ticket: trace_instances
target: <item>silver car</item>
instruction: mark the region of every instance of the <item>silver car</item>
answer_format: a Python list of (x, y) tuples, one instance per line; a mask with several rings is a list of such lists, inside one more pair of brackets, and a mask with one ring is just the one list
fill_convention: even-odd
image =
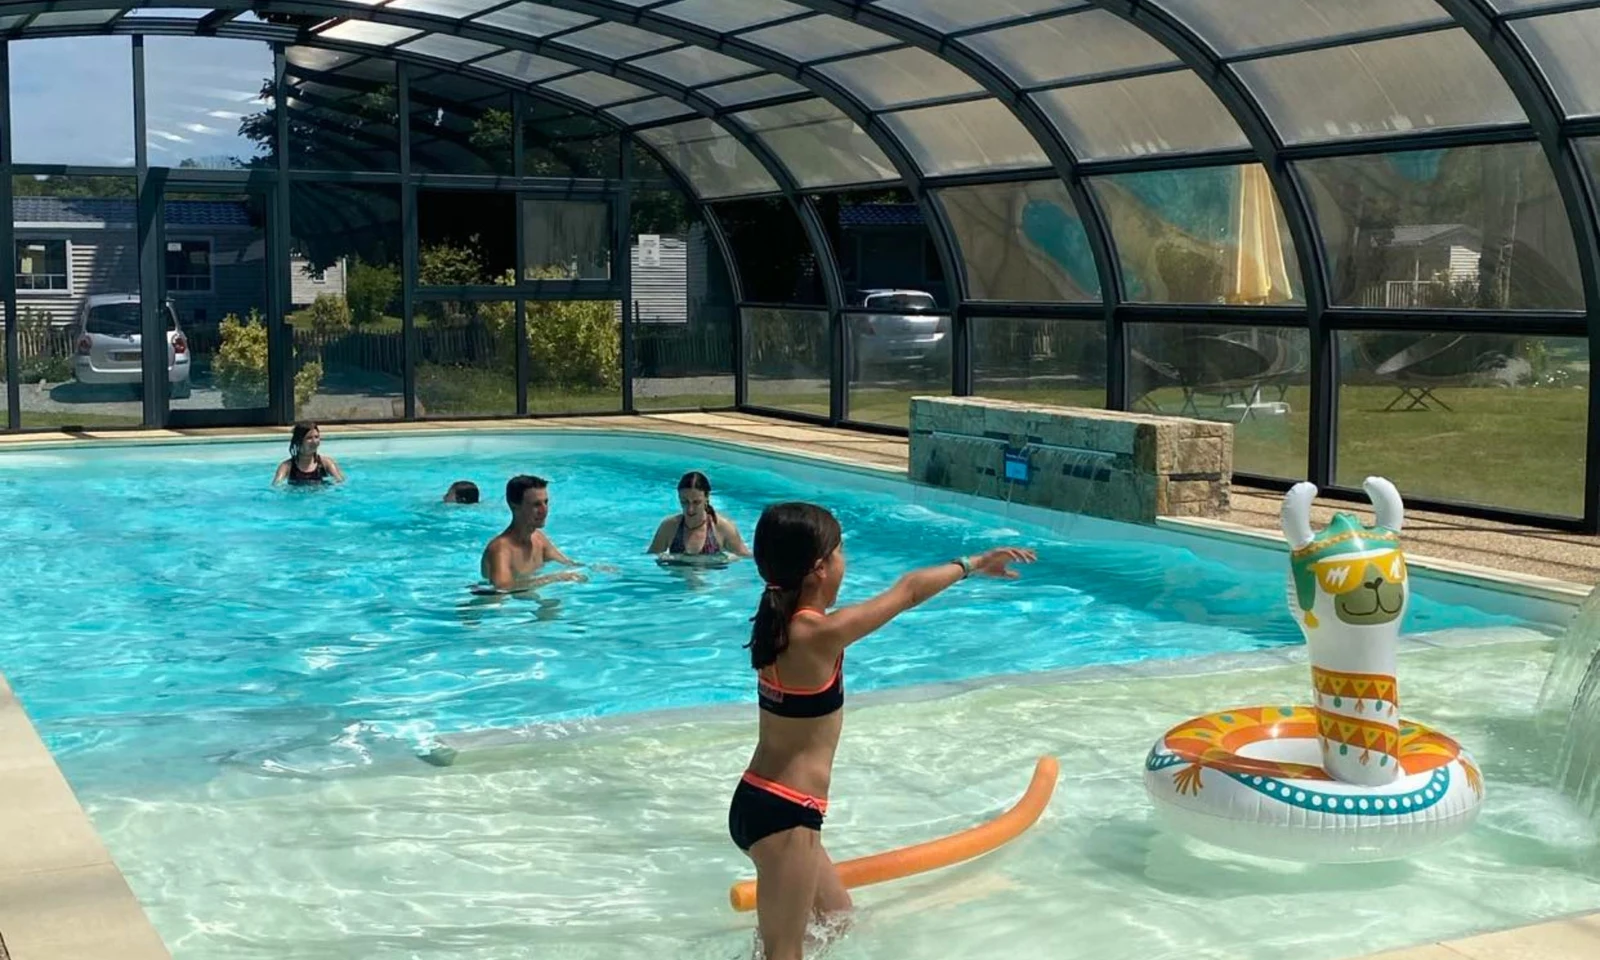
[(932, 295), (923, 291), (903, 289), (875, 289), (861, 291), (861, 305), (872, 312), (851, 317), (852, 344), (857, 365), (884, 366), (899, 364), (925, 364), (948, 362), (949, 317), (937, 312), (937, 304)]
[[(136, 385), (142, 382), (142, 342), (139, 294), (102, 294), (87, 297), (77, 322), (73, 366), (75, 380), (86, 385)], [(191, 394), (191, 351), (170, 302), (161, 304), (167, 330), (167, 366), (171, 397), (186, 398)]]

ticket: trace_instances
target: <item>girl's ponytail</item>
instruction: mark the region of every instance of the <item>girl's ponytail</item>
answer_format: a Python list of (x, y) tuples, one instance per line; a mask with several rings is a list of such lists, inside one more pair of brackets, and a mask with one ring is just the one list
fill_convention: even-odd
[(760, 670), (772, 665), (788, 647), (788, 626), (796, 611), (800, 591), (770, 585), (763, 591), (756, 613), (752, 619), (751, 639), (745, 646), (751, 651), (751, 662), (753, 669)]

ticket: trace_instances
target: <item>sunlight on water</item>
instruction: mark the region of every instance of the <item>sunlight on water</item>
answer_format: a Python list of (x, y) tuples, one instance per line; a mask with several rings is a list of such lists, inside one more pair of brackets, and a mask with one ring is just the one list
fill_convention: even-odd
[[(0, 624), (0, 664), (178, 958), (728, 958), (749, 956), (751, 919), (727, 910), (726, 886), (749, 868), (725, 836), (727, 796), (752, 747), (753, 695), (744, 643), (759, 586), (751, 563), (695, 574), (658, 568), (642, 551), (685, 469), (710, 473), (718, 507), (750, 536), (761, 507), (778, 499), (822, 499), (846, 527), (850, 601), (884, 588), (906, 569), (1014, 539), (1039, 548), (1024, 583), (968, 582), (901, 618), (850, 653), (851, 706), (826, 837), (842, 858), (958, 830), (1014, 801), (1040, 751), (1057, 752), (1065, 770), (1054, 806), (1031, 834), (998, 856), (944, 873), (862, 892), (852, 930), (827, 953), (841, 960), (1060, 956), (1064, 941), (1111, 960), (1321, 960), (1600, 905), (1600, 885), (1579, 866), (1595, 843), (1590, 826), (1551, 789), (1533, 693), (1551, 660), (1544, 642), (1514, 618), (1439, 600), (1419, 576), (1406, 630), (1431, 637), (1501, 638), (1500, 645), (1422, 649), (1403, 661), (1408, 713), (1435, 723), (1475, 751), (1491, 784), (1484, 816), (1468, 837), (1403, 865), (1294, 868), (1201, 851), (1156, 829), (1141, 788), (1142, 758), (1155, 735), (1191, 713), (1307, 694), (1305, 666), (1280, 666), (1302, 638), (1284, 609), (1282, 558), (1262, 552), (1235, 566), (1167, 542), (1092, 538), (1070, 520), (1054, 531), (968, 509), (907, 504), (907, 488), (678, 442), (528, 435), (328, 440), (352, 480), (339, 490), (268, 489), (279, 443), (0, 456), (7, 617)], [(503, 479), (524, 471), (552, 480), (551, 536), (572, 556), (618, 568), (526, 601), (487, 604), (469, 597), (481, 545), (504, 525)], [(1187, 656), (1231, 663), (1231, 671), (1164, 681), (1150, 675)], [(487, 503), (466, 509), (437, 503), (450, 481), (477, 480)], [(880, 697), (959, 681), (973, 692), (890, 704)], [(442, 741), (461, 749), (454, 766), (429, 766), (414, 755)], [(1063, 683), (1037, 673), (1094, 667), (1102, 679)], [(526, 731), (520, 745), (489, 748), (483, 729)]]
[[(1036, 755), (1054, 751), (1064, 770), (1052, 806), (1031, 833), (994, 855), (947, 871), (859, 891), (856, 923), (827, 956), (852, 960), (908, 960), (993, 957), (1054, 960), (1069, 941), (1077, 954), (1121, 960), (1328, 960), (1600, 907), (1600, 880), (1580, 866), (1598, 838), (1548, 785), (1537, 747), (1532, 692), (1550, 659), (1537, 641), (1414, 652), (1402, 657), (1408, 712), (1459, 738), (1483, 763), (1490, 791), (1479, 823), (1465, 837), (1404, 863), (1334, 866), (1269, 863), (1199, 847), (1158, 828), (1141, 786), (1142, 758), (1154, 736), (1183, 717), (1229, 705), (1303, 698), (1308, 683), (1303, 665), (1174, 679), (1117, 678), (1046, 686), (998, 687), (931, 701), (850, 706), (825, 837), (835, 857), (848, 858), (961, 829), (1011, 804), (1027, 784)], [(690, 714), (673, 721), (460, 756), (454, 767), (434, 768), (413, 760), (330, 782), (267, 780), (240, 769), (208, 784), (138, 797), (99, 796), (91, 806), (96, 822), (179, 959), (260, 957), (341, 958), (729, 958), (748, 956), (753, 918), (729, 911), (726, 888), (750, 869), (725, 834), (726, 803), (751, 746), (753, 715), (708, 722)]]

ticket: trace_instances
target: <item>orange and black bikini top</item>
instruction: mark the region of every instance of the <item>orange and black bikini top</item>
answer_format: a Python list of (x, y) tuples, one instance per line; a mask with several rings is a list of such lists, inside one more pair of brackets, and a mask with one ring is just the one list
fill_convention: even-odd
[[(783, 717), (801, 719), (814, 719), (829, 715), (842, 708), (844, 700), (844, 689), (842, 669), (843, 657), (842, 652), (836, 661), (830, 681), (820, 688), (804, 689), (784, 686), (779, 679), (776, 663), (758, 672), (758, 700), (760, 709)], [(822, 615), (823, 611), (806, 608), (795, 612), (796, 617), (805, 612)]]

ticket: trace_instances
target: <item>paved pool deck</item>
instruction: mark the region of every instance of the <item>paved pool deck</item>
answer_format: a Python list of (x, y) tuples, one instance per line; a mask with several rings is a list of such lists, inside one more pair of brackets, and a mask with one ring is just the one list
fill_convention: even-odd
[[(5, 797), (5, 816), (0, 818), (0, 960), (159, 960), (171, 957), (8, 685), (0, 677), (0, 796)], [(722, 441), (904, 474), (909, 444), (902, 438), (805, 425), (736, 413), (683, 413), (558, 419), (330, 425), (325, 433), (334, 450), (340, 436), (387, 432), (520, 429), (627, 430)], [(1577, 602), (1600, 576), (1600, 538), (1417, 512), (1407, 512), (1407, 550), (1437, 566), (1514, 578)], [(1595, 960), (1600, 957), (1600, 913), (1381, 954), (1368, 960)], [(19, 444), (62, 444), (110, 440), (133, 443), (198, 437), (287, 434), (286, 427), (171, 431), (133, 431), (0, 435), (0, 450)], [(1277, 534), (1279, 495), (1234, 488), (1231, 516), (1199, 524), (1226, 535), (1271, 538)], [(1352, 505), (1319, 500), (1316, 512), (1319, 524), (1336, 509), (1371, 515)]]

